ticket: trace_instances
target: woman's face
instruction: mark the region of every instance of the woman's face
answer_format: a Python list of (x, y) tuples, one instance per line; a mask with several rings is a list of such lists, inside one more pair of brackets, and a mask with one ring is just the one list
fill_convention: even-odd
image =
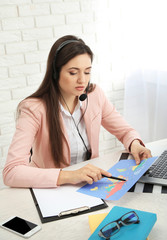
[(62, 68), (60, 72), (59, 83), (60, 90), (63, 97), (68, 98), (79, 96), (84, 92), (90, 80), (91, 66), (91, 60), (90, 56), (86, 53), (86, 54), (79, 55), (75, 57), (65, 64)]

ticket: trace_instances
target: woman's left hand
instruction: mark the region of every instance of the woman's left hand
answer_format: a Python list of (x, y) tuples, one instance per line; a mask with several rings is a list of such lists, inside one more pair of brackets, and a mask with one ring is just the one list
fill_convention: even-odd
[(152, 157), (151, 152), (151, 151), (142, 145), (141, 144), (139, 141), (140, 140), (135, 139), (137, 140), (135, 140), (131, 143), (130, 150), (131, 148), (131, 153), (133, 156), (135, 160), (137, 165), (141, 163), (139, 162), (144, 159)]

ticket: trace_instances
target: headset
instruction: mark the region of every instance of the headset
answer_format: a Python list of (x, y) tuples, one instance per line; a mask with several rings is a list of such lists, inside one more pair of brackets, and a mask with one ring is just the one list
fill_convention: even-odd
[[(86, 92), (80, 95), (79, 100), (82, 101), (86, 100), (87, 98), (87, 103), (86, 108), (80, 119), (79, 123), (77, 124), (76, 124), (74, 119), (65, 100), (62, 95), (62, 97), (64, 102), (67, 107), (68, 110), (71, 116), (78, 133), (80, 138), (81, 138), (82, 141), (86, 150), (86, 160), (89, 160), (91, 157), (91, 150), (88, 150), (88, 149), (84, 141), (84, 140), (79, 131), (78, 126), (82, 119), (86, 111), (88, 103), (87, 93), (88, 93), (90, 83), (89, 81), (87, 88), (86, 87)], [(56, 69), (56, 59), (59, 52), (63, 47), (70, 43), (76, 42), (80, 42), (78, 40), (74, 40), (70, 39), (72, 40), (67, 40), (61, 43), (57, 49), (54, 57), (53, 66), (53, 77), (56, 82), (58, 79), (58, 75)]]
[(57, 75), (56, 66), (55, 62), (56, 64), (56, 59), (59, 52), (63, 47), (70, 43), (75, 42), (80, 42), (77, 40), (67, 40), (63, 42), (62, 42), (57, 49), (54, 57), (53, 66), (53, 76), (56, 81), (58, 77)]

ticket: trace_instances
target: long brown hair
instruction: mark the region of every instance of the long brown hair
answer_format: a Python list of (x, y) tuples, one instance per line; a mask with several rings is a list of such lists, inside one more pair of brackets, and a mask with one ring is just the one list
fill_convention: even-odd
[[(91, 61), (93, 61), (93, 54), (90, 48), (86, 45), (82, 39), (75, 37), (77, 36), (67, 35), (57, 40), (53, 45), (50, 51), (47, 62), (47, 67), (45, 75), (43, 80), (40, 86), (37, 91), (27, 98), (39, 98), (45, 103), (46, 107), (46, 115), (48, 126), (49, 132), (49, 136), (51, 151), (52, 156), (56, 167), (60, 167), (60, 162), (65, 163), (65, 160), (63, 154), (63, 135), (60, 118), (60, 111), (59, 102), (60, 98), (59, 81), (59, 76), (62, 66), (66, 64), (70, 60), (76, 56), (86, 53), (90, 55)], [(58, 51), (59, 45), (68, 40), (76, 40), (78, 41), (68, 43), (62, 48)], [(89, 87), (89, 92), (93, 90), (93, 86), (91, 83)], [(56, 69), (56, 78), (54, 73), (54, 69)], [(53, 68), (53, 64), (55, 64), (54, 66)]]

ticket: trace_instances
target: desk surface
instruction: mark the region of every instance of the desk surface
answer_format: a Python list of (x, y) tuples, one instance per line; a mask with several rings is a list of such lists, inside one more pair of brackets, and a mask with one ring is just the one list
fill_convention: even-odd
[[(57, 221), (42, 224), (37, 211), (30, 192), (29, 189), (5, 188), (0, 190), (0, 221), (2, 221), (13, 215), (16, 215), (26, 219), (42, 226), (42, 230), (30, 238), (32, 240), (46, 239), (49, 240), (66, 240), (68, 239), (79, 240), (77, 239), (84, 240), (88, 239), (91, 234), (88, 223), (88, 215), (98, 213), (109, 212), (113, 206), (122, 206), (126, 207), (133, 208), (140, 210), (148, 211), (157, 213), (157, 221), (149, 236), (150, 236), (150, 240), (166, 240), (167, 232), (166, 224), (167, 218), (167, 194), (153, 193), (126, 193), (120, 200), (116, 201), (106, 201), (109, 207), (105, 209), (90, 213), (72, 217)], [(97, 159), (90, 160), (91, 163), (101, 167), (107, 170), (115, 163), (116, 163), (118, 158), (120, 157), (121, 151), (117, 151), (99, 158)], [(152, 151), (153, 155), (159, 155), (167, 146), (167, 139), (163, 140), (147, 144), (147, 145)], [(14, 234), (6, 230), (0, 228), (0, 240), (6, 240), (8, 239), (13, 240), (24, 239)], [(75, 169), (79, 168), (89, 162), (85, 162), (79, 164), (68, 167), (67, 169)]]

